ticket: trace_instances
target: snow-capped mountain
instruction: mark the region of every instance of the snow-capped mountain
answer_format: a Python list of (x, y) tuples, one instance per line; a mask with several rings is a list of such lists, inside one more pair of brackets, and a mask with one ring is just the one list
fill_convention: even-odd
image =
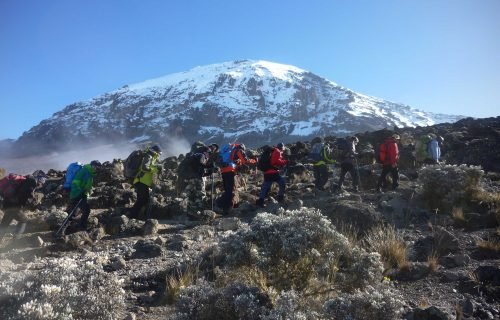
[(92, 99), (71, 104), (23, 134), (16, 143), (24, 148), (35, 145), (41, 145), (45, 148), (56, 149), (77, 143), (104, 143), (148, 139), (160, 141), (165, 138), (181, 137), (191, 141), (220, 142), (237, 140), (252, 145), (259, 145), (279, 140), (288, 141), (304, 140), (317, 135), (344, 135), (395, 126), (426, 126), (441, 122), (454, 122), (463, 117), (429, 113), (414, 109), (408, 106), (360, 94), (314, 74), (296, 67), (264, 61), (243, 60), (197, 67), (189, 71), (173, 74), (139, 83), (125, 86), (117, 90), (103, 94)]

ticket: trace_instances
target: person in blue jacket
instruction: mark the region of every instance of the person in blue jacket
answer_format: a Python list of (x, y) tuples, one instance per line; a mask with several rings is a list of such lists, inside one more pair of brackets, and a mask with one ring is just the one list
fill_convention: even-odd
[(428, 145), (428, 153), (430, 156), (430, 162), (434, 164), (438, 164), (440, 163), (441, 151), (441, 147), (443, 143), (444, 139), (442, 136), (437, 136), (430, 141)]

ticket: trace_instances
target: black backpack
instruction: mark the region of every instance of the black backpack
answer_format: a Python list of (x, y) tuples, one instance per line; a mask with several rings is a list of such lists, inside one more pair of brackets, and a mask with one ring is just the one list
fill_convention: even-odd
[(124, 163), (124, 174), (125, 178), (130, 179), (134, 179), (137, 175), (138, 174), (144, 158), (145, 154), (146, 153), (142, 150), (135, 150), (128, 156)]
[(262, 153), (258, 160), (257, 164), (257, 168), (262, 171), (266, 171), (272, 169), (273, 167), (271, 164), (271, 155), (272, 157), (273, 148), (267, 145), (263, 147), (262, 148), (263, 152)]
[(338, 138), (335, 142), (334, 149), (335, 159), (338, 161), (342, 161), (346, 158), (350, 151), (352, 151), (352, 146), (346, 138)]

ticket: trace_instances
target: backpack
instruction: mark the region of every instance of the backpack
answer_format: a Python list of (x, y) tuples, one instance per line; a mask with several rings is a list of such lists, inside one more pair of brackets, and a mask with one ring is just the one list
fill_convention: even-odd
[(432, 138), (430, 135), (426, 134), (421, 136), (416, 140), (415, 147), (415, 156), (416, 160), (421, 162), (428, 158), (431, 158), (431, 155), (429, 153), (429, 147), (428, 149), (429, 144), (432, 140)]
[(197, 141), (193, 143), (191, 147), (190, 152), (192, 154), (205, 152), (208, 148), (204, 143), (200, 141)]
[(204, 153), (193, 153), (195, 154), (188, 153), (184, 159), (180, 164), (178, 168), (178, 175), (185, 179), (195, 178), (200, 176), (204, 174), (204, 169), (208, 161), (208, 156)]
[(5, 199), (11, 199), (15, 197), (17, 192), (19, 188), (23, 183), (26, 179), (26, 177), (24, 176), (11, 173), (6, 177), (0, 180), (0, 196)]
[(70, 164), (69, 164), (66, 170), (65, 179), (65, 181), (63, 187), (64, 189), (69, 190), (71, 189), (71, 185), (74, 178), (76, 174), (83, 166), (80, 162), (74, 162)]
[(133, 179), (136, 177), (140, 170), (140, 168), (142, 164), (145, 153), (143, 150), (135, 150), (130, 154), (124, 162), (124, 174), (125, 178), (129, 179)]
[(335, 141), (334, 148), (334, 157), (336, 160), (341, 161), (345, 159), (350, 151), (352, 151), (352, 146), (346, 138), (339, 138)]
[(310, 152), (309, 153), (309, 159), (316, 162), (322, 160), (322, 156), (321, 152), (324, 148), (325, 144), (321, 142), (313, 144), (313, 145)]
[(267, 145), (265, 145), (262, 149), (263, 151), (257, 162), (257, 168), (262, 171), (266, 171), (272, 169), (273, 167), (271, 164), (271, 160), (273, 149), (273, 148)]
[(226, 145), (225, 145), (220, 149), (219, 154), (217, 161), (217, 165), (221, 167), (225, 167), (229, 166), (233, 163), (234, 157), (234, 152), (239, 146), (240, 145), (232, 144), (228, 144)]

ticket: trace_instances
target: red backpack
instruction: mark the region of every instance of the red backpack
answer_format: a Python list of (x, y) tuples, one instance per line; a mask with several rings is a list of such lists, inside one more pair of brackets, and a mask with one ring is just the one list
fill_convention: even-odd
[(11, 173), (6, 177), (0, 180), (0, 196), (1, 196), (5, 199), (11, 199), (15, 196), (18, 189), (26, 179), (26, 177), (24, 176)]

